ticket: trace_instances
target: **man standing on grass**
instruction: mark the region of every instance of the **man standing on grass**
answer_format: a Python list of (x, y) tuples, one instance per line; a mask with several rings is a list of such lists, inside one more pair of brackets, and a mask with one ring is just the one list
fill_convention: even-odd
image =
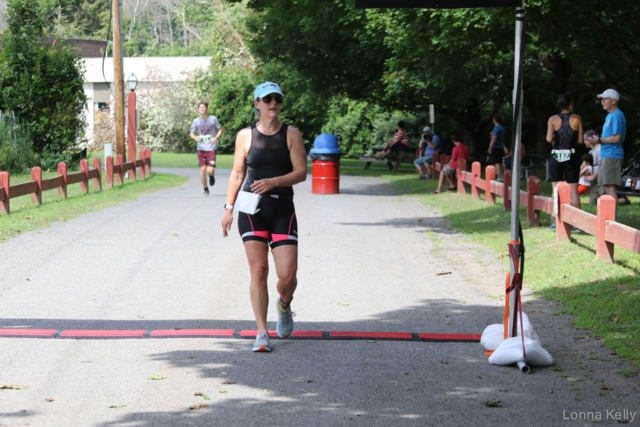
[(621, 172), (624, 155), (623, 144), (625, 139), (626, 129), (626, 120), (624, 115), (618, 107), (619, 95), (617, 91), (613, 89), (608, 89), (597, 96), (600, 100), (604, 110), (608, 112), (603, 128), (602, 135), (598, 142), (602, 144), (600, 152), (601, 157), (598, 175), (598, 184), (603, 186), (604, 193), (611, 196), (618, 202), (616, 187), (621, 185)]
[(500, 114), (496, 114), (493, 119), (494, 126), (495, 126), (493, 131), (488, 152), (490, 156), (491, 163), (495, 166), (497, 181), (503, 181), (504, 175), (504, 171), (502, 166), (502, 162), (504, 155), (504, 141), (506, 132), (502, 124), (502, 118)]
[(593, 174), (585, 178), (586, 181), (592, 182), (589, 191), (590, 205), (596, 205), (598, 197), (602, 194), (602, 190), (601, 186), (597, 185), (598, 179), (598, 171), (600, 163), (600, 154), (601, 146), (598, 141), (599, 137), (598, 133), (594, 130), (590, 130), (584, 133), (585, 145), (590, 149), (589, 154), (591, 154), (593, 158)]
[[(209, 196), (209, 190), (206, 179), (206, 175), (209, 174), (209, 185), (212, 186), (215, 184), (214, 170), (219, 138), (223, 131), (218, 119), (214, 116), (208, 114), (208, 103), (201, 102), (198, 107), (200, 116), (193, 121), (190, 130), (190, 137), (197, 142), (198, 164), (200, 167), (200, 176), (202, 184), (204, 188), (203, 196)], [(213, 137), (214, 130), (218, 133)]]

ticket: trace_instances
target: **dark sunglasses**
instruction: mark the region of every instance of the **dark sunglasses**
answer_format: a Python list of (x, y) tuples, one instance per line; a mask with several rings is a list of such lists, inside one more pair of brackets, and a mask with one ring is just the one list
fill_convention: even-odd
[(282, 104), (284, 99), (283, 95), (279, 94), (270, 94), (261, 98), (264, 103), (269, 104), (275, 99), (276, 103), (281, 104)]

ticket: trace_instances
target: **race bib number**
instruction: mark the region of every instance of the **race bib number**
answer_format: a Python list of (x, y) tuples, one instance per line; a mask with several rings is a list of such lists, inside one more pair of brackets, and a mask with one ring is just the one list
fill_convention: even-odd
[(211, 136), (209, 135), (203, 135), (201, 136), (200, 137), (200, 142), (206, 143), (211, 141)]
[(571, 159), (572, 150), (553, 150), (553, 155), (557, 162), (565, 162)]

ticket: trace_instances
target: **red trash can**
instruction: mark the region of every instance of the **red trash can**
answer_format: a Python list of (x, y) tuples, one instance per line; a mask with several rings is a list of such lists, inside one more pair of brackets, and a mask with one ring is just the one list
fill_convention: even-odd
[(309, 158), (312, 160), (312, 194), (339, 194), (339, 172), (341, 151), (338, 147), (338, 139), (335, 135), (327, 134), (321, 134), (314, 140), (314, 148), (310, 150)]
[(339, 194), (339, 173), (340, 161), (332, 161), (314, 160), (312, 164), (312, 194)]

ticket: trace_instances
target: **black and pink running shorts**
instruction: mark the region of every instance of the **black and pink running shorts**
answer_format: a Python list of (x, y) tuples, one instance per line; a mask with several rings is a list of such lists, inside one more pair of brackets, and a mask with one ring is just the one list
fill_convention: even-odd
[(269, 244), (272, 249), (279, 246), (288, 245), (298, 245), (298, 237), (297, 222), (293, 200), (291, 197), (281, 198), (275, 198), (272, 196), (267, 195), (262, 197), (258, 206), (260, 210), (253, 216), (239, 211), (238, 220), (238, 226), (243, 242), (252, 241), (261, 241)]

